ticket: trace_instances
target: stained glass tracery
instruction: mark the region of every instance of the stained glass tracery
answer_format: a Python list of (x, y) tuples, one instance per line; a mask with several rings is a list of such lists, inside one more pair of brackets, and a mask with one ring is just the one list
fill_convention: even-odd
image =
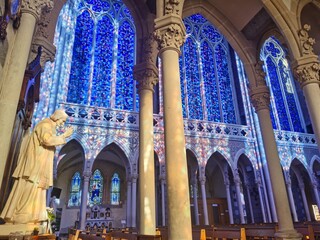
[(234, 94), (229, 53), (229, 47), (223, 36), (200, 14), (195, 14), (184, 19), (187, 31), (187, 39), (182, 48), (182, 55), (180, 59), (181, 93), (183, 105), (183, 114), (185, 118), (204, 120), (228, 123), (237, 123), (236, 112), (233, 100)]
[(93, 174), (90, 180), (89, 193), (89, 204), (90, 206), (94, 205), (98, 205), (102, 203), (103, 191), (103, 177), (100, 170), (98, 169), (96, 169)]
[(116, 173), (114, 173), (112, 177), (111, 184), (111, 204), (114, 205), (119, 205), (120, 203), (120, 179), (118, 174)]
[(71, 180), (70, 192), (69, 196), (68, 207), (76, 207), (80, 206), (81, 202), (81, 177), (79, 172), (76, 172), (73, 176)]
[(298, 101), (296, 92), (288, 63), (284, 49), (275, 37), (270, 37), (265, 42), (261, 50), (260, 57), (263, 62), (264, 60), (264, 68), (267, 74), (267, 83), (270, 87), (271, 93), (271, 105), (272, 111), (270, 111), (271, 118), (274, 129), (299, 132), (305, 132), (304, 122), (303, 117), (300, 111), (300, 105)]
[(135, 28), (133, 23), (133, 19), (125, 5), (119, 0), (80, 0), (76, 26), (72, 60), (68, 90), (67, 102), (86, 105), (129, 110), (137, 111), (139, 106), (133, 76), (133, 67), (135, 63)]

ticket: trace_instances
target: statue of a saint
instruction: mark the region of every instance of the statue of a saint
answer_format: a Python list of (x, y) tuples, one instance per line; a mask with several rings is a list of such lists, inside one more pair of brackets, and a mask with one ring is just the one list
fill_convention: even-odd
[(34, 223), (47, 220), (46, 203), (46, 190), (53, 185), (53, 162), (55, 150), (55, 146), (66, 144), (66, 138), (70, 136), (73, 132), (72, 127), (67, 128), (63, 134), (58, 136), (56, 134), (56, 128), (64, 125), (68, 116), (64, 111), (59, 109), (54, 112), (50, 117), (43, 120), (37, 124), (25, 143), (25, 147), (22, 147), (20, 153), (16, 169), (13, 174), (15, 182), (5, 206), (0, 216), (6, 222), (17, 224)]

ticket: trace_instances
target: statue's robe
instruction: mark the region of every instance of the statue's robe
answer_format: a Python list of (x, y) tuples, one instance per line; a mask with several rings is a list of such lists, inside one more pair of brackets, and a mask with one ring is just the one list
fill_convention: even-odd
[(13, 174), (15, 182), (5, 206), (0, 217), (6, 220), (6, 222), (21, 223), (26, 223), (43, 221), (47, 219), (46, 206), (46, 191), (53, 183), (53, 162), (55, 151), (55, 146), (64, 144), (66, 143), (65, 136), (56, 136), (56, 123), (49, 118), (46, 118), (37, 124), (32, 133), (28, 137), (22, 145), (19, 156), (17, 166)]

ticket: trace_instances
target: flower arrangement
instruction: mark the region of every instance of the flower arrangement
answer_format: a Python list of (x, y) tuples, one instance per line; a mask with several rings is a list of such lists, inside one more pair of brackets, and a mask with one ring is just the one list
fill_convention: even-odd
[(54, 221), (56, 217), (54, 213), (54, 209), (52, 208), (47, 207), (46, 209), (47, 213), (48, 220), (51, 222), (53, 222)]

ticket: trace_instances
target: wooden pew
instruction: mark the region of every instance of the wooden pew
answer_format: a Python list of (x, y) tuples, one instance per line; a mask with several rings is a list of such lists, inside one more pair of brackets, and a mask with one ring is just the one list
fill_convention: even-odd
[(245, 229), (241, 227), (237, 226), (223, 226), (225, 227), (220, 226), (218, 227), (213, 227), (212, 238), (212, 240), (217, 240), (224, 239), (222, 240), (233, 239), (246, 240), (246, 238)]
[(250, 240), (251, 239), (275, 239), (276, 227), (276, 225), (272, 224), (263, 224), (261, 225), (249, 225), (245, 227), (245, 229), (246, 239)]

